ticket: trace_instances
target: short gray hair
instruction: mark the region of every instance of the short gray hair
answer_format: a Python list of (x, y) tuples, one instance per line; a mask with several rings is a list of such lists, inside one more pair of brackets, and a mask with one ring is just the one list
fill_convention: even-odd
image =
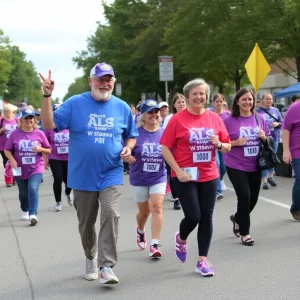
[(194, 88), (200, 85), (203, 85), (205, 88), (206, 93), (207, 97), (207, 101), (209, 101), (210, 97), (210, 88), (208, 84), (206, 83), (204, 79), (198, 78), (188, 82), (183, 88), (183, 92), (185, 97), (188, 98), (189, 96), (190, 91)]

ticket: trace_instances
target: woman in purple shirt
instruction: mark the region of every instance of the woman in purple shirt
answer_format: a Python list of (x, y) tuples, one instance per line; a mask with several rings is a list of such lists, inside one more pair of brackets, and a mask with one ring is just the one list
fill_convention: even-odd
[[(4, 151), (5, 145), (12, 131), (14, 131), (17, 127), (17, 122), (11, 109), (7, 106), (5, 106), (4, 109), (4, 115), (2, 119), (0, 121), (0, 150), (3, 161), (4, 169), (8, 160), (4, 153)], [(4, 176), (5, 182), (7, 187), (12, 187), (10, 186), (15, 185), (13, 178), (14, 177), (9, 177), (5, 175)]]
[(149, 255), (152, 258), (160, 258), (162, 254), (159, 248), (159, 240), (161, 232), (163, 220), (162, 210), (167, 178), (165, 165), (161, 150), (160, 140), (164, 130), (160, 126), (161, 120), (160, 113), (160, 109), (156, 101), (152, 100), (146, 100), (141, 106), (141, 115), (138, 122), (138, 129), (139, 135), (137, 139), (136, 145), (132, 151), (132, 155), (128, 159), (129, 164), (131, 165), (129, 174), (131, 190), (138, 207), (138, 212), (136, 216), (137, 224), (137, 243), (140, 249), (144, 250), (147, 244), (144, 228), (150, 212), (152, 213), (151, 230), (152, 238)]
[(287, 164), (292, 164), (294, 170), (295, 176), (295, 181), (293, 186), (292, 195), (292, 205), (290, 211), (292, 215), (295, 220), (300, 221), (300, 141), (300, 102), (297, 102), (291, 105), (286, 114), (284, 119), (283, 126), (282, 138), (283, 146), (283, 161)]
[[(55, 132), (54, 130), (50, 130), (44, 129), (44, 132), (49, 142), (52, 149), (51, 153), (47, 158), (45, 155), (45, 165), (49, 165), (51, 169), (53, 176), (54, 180), (53, 185), (53, 189), (56, 202), (55, 213), (62, 210), (61, 200), (62, 186), (63, 181), (65, 185), (65, 194), (69, 205), (73, 207), (73, 198), (72, 189), (67, 186), (68, 164), (69, 140), (69, 130), (67, 129), (63, 130), (59, 132)], [(59, 108), (59, 104), (53, 104), (53, 111)]]
[[(229, 218), (233, 223), (233, 231), (236, 236), (240, 237), (243, 245), (251, 246), (255, 243), (250, 234), (250, 213), (254, 208), (258, 200), (261, 183), (261, 171), (256, 169), (256, 161), (259, 151), (259, 145), (260, 141), (265, 142), (267, 136), (271, 135), (267, 125), (261, 115), (255, 115), (255, 97), (252, 91), (246, 88), (242, 88), (237, 92), (232, 105), (232, 115), (225, 119), (224, 122), (230, 136), (232, 150), (225, 155), (225, 162), (229, 178), (235, 190), (237, 197), (237, 212)], [(256, 119), (257, 116), (259, 124)]]
[(9, 160), (13, 169), (14, 176), (19, 189), (19, 197), (22, 213), (21, 220), (30, 220), (30, 225), (34, 226), (38, 223), (37, 214), (39, 198), (38, 195), (38, 191), (44, 170), (44, 165), (43, 154), (47, 155), (51, 153), (51, 148), (47, 139), (43, 131), (36, 128), (38, 127), (33, 110), (26, 109), (22, 111), (20, 122), (20, 128), (12, 132), (9, 137), (5, 146), (5, 155)]
[[(262, 97), (261, 103), (261, 107), (257, 109), (257, 112), (262, 115), (264, 119), (268, 126), (273, 138), (274, 142), (274, 151), (277, 152), (278, 146), (280, 139), (282, 122), (282, 118), (281, 114), (277, 108), (273, 107), (272, 108), (273, 100), (271, 93), (265, 93)], [(274, 168), (262, 171), (263, 189), (268, 191), (269, 187), (268, 184), (275, 188), (277, 185), (273, 178), (274, 172)]]
[[(218, 182), (218, 187), (216, 200), (220, 200), (223, 199), (224, 195), (223, 194), (223, 190), (226, 190), (226, 186), (224, 182), (223, 178), (226, 173), (226, 168), (224, 160), (224, 154), (219, 151), (216, 151), (216, 160), (218, 167), (220, 175)], [(228, 111), (224, 109), (225, 98), (223, 94), (219, 93), (213, 96), (213, 107), (214, 107), (213, 111), (219, 115), (223, 121), (229, 116), (232, 114)]]

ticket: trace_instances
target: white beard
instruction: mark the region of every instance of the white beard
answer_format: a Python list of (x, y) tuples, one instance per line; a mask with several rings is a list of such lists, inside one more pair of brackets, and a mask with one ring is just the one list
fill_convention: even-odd
[(98, 89), (93, 87), (92, 90), (93, 93), (97, 99), (102, 100), (109, 100), (111, 96), (112, 92), (112, 90), (109, 90), (103, 93), (98, 90)]

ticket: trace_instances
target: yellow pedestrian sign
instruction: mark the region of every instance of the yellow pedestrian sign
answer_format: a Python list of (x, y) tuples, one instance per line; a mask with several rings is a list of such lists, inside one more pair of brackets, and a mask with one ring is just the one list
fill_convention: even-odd
[(271, 68), (260, 49), (257, 43), (256, 43), (254, 48), (245, 65), (245, 67), (246, 71), (251, 83), (256, 91), (258, 90), (268, 74), (270, 72)]

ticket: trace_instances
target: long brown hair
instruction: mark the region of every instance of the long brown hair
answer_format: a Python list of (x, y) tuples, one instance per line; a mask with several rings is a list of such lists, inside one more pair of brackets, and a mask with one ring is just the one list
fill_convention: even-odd
[(173, 98), (172, 103), (172, 114), (176, 114), (177, 112), (177, 110), (174, 105), (179, 98), (183, 99), (183, 101), (184, 99), (186, 103), (187, 102), (186, 99), (183, 94), (177, 93), (176, 93)]
[(255, 108), (256, 101), (255, 100), (255, 96), (252, 90), (248, 88), (241, 88), (236, 94), (232, 104), (231, 112), (232, 116), (236, 118), (240, 116), (240, 111), (239, 107), (237, 103), (240, 97), (242, 97), (244, 94), (249, 93), (252, 95), (253, 99), (253, 105), (251, 109), (252, 114)]

